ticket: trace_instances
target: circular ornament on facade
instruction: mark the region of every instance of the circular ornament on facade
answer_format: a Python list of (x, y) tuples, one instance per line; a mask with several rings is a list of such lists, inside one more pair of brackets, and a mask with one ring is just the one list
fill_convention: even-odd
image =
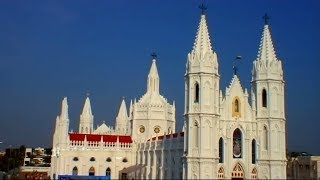
[(154, 132), (158, 134), (160, 132), (160, 128), (159, 127), (155, 127), (154, 130)]
[(143, 126), (142, 125), (139, 129), (140, 134), (141, 133), (144, 133), (145, 131), (145, 127)]

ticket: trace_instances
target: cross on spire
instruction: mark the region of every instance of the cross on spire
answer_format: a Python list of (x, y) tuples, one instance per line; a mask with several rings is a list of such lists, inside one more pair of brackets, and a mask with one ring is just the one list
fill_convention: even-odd
[(237, 62), (238, 61), (242, 59), (242, 56), (237, 56), (234, 61), (233, 63), (233, 67), (234, 75), (237, 75), (237, 69), (238, 71)]
[(269, 24), (269, 20), (270, 18), (267, 14), (266, 12), (265, 15), (264, 14), (263, 18), (266, 26), (267, 25)]
[(152, 57), (152, 59), (157, 59), (157, 55), (154, 51), (151, 55)]
[(203, 4), (202, 4), (198, 7), (202, 10), (201, 11), (202, 16), (205, 12), (206, 9), (207, 11), (207, 6)]

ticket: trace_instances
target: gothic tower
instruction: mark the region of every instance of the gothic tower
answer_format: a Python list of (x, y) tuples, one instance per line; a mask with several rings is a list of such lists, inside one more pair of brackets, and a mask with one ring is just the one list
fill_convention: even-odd
[(218, 132), (217, 125), (219, 118), (219, 86), (220, 76), (218, 72), (218, 61), (216, 52), (212, 48), (206, 20), (206, 16), (202, 14), (195, 41), (192, 51), (188, 55), (185, 78), (185, 121), (186, 129), (184, 153), (184, 179), (213, 179), (217, 177), (215, 169), (218, 162), (217, 146), (214, 145), (218, 143), (217, 134)]
[(90, 101), (89, 97), (87, 96), (85, 101), (82, 113), (80, 116), (79, 129), (79, 133), (87, 134), (91, 134), (93, 131), (93, 119), (94, 117), (92, 113)]
[(257, 58), (253, 63), (252, 78), (252, 86), (253, 98), (254, 100), (252, 105), (256, 110), (256, 117), (258, 124), (258, 137), (261, 137), (258, 141), (258, 154), (259, 172), (265, 172), (263, 173), (258, 173), (260, 177), (258, 178), (264, 178), (279, 179), (286, 178), (286, 148), (285, 135), (286, 137), (285, 129), (286, 125), (284, 105), (284, 85), (283, 72), (281, 60), (277, 58), (272, 39), (270, 30), (270, 26), (268, 23), (268, 17), (265, 15), (265, 23), (260, 44), (260, 46)]
[(123, 98), (120, 106), (118, 114), (116, 118), (116, 123), (115, 128), (117, 129), (115, 129), (118, 135), (119, 134), (124, 135), (128, 133), (128, 125), (129, 120), (127, 112), (126, 104), (124, 98)]

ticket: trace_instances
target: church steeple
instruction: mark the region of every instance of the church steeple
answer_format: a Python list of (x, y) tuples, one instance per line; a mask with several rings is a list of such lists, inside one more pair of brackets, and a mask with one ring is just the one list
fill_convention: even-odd
[(128, 129), (127, 130), (128, 122), (128, 117), (127, 110), (125, 102), (125, 99), (123, 98), (120, 106), (118, 114), (116, 118), (116, 132), (117, 130), (120, 134), (124, 134), (126, 133)]
[(206, 16), (203, 14), (202, 13), (200, 22), (199, 24), (197, 33), (193, 48), (192, 53), (198, 53), (203, 56), (204, 55), (208, 52), (213, 52), (210, 39), (208, 28), (206, 20)]
[(67, 97), (63, 97), (65, 98), (63, 99), (61, 108), (60, 121), (69, 121), (68, 108), (68, 106)]
[(85, 101), (82, 113), (80, 116), (79, 131), (81, 133), (92, 133), (93, 131), (93, 116), (91, 108), (91, 104), (90, 101), (89, 96), (87, 96)]
[[(270, 78), (283, 79), (282, 64), (280, 60), (277, 57), (272, 38), (270, 28), (269, 21), (269, 17), (266, 15), (263, 16), (264, 20), (264, 26), (261, 39), (258, 53), (257, 58), (254, 62), (253, 73), (253, 79), (260, 78)], [(276, 77), (273, 76), (276, 75)]]
[(152, 62), (152, 63), (148, 77), (148, 80), (147, 93), (154, 93), (159, 94), (159, 76), (156, 64), (156, 57), (158, 57), (154, 54), (152, 54), (153, 59)]

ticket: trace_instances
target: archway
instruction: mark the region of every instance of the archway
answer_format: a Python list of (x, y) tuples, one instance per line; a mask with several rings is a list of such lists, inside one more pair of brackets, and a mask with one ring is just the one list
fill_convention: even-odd
[(94, 176), (95, 175), (95, 171), (94, 167), (91, 167), (89, 170), (89, 176)]
[(231, 175), (232, 179), (234, 180), (238, 180), (242, 179), (241, 180), (245, 178), (243, 177), (245, 177), (243, 168), (238, 162), (233, 169)]

